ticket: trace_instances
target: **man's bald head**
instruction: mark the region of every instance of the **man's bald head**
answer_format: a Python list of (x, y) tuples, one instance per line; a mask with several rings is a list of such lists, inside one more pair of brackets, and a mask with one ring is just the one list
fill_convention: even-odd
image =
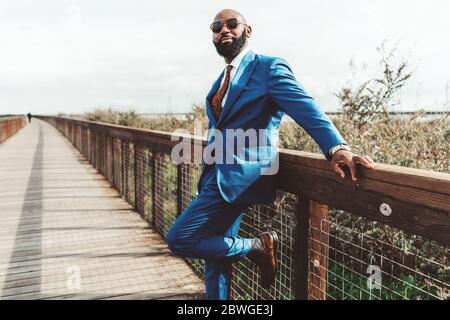
[(246, 24), (247, 24), (247, 22), (245, 18), (242, 14), (237, 11), (233, 9), (224, 9), (219, 12), (216, 15), (214, 19), (214, 23), (216, 21), (221, 21), (226, 20), (232, 18), (237, 18), (239, 22)]

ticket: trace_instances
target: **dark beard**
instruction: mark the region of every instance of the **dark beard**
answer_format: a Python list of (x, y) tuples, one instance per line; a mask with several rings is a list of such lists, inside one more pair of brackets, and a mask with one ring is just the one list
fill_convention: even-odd
[(241, 36), (237, 38), (233, 38), (231, 44), (221, 44), (220, 41), (217, 43), (213, 42), (219, 55), (220, 55), (231, 60), (235, 57), (237, 56), (244, 46), (246, 42), (246, 31), (245, 28)]

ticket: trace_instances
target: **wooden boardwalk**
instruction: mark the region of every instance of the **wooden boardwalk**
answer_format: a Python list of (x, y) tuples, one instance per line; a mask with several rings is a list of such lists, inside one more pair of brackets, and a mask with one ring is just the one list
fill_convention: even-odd
[(201, 298), (204, 291), (203, 283), (181, 259), (171, 255), (162, 237), (149, 228), (148, 224), (144, 221), (107, 181), (102, 175), (98, 174), (59, 132), (47, 123), (34, 119), (31, 123), (0, 146), (0, 299), (170, 299)]

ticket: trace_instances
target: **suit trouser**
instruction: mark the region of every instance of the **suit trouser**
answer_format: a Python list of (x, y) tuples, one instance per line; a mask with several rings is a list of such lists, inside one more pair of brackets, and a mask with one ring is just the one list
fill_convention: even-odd
[(205, 259), (205, 282), (206, 298), (219, 300), (229, 299), (230, 291), (232, 263), (241, 259), (249, 252), (251, 243), (249, 239), (238, 237), (238, 232), (243, 214), (242, 211), (249, 205), (231, 204), (225, 201), (221, 195), (217, 185), (214, 167), (209, 167), (205, 174), (199, 194), (189, 205), (177, 219), (167, 234), (166, 240), (172, 252), (178, 256)]

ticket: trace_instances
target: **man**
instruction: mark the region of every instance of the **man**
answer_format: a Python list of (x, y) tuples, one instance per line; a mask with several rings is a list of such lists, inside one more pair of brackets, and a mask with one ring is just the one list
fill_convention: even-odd
[(27, 115), (29, 122), (30, 124), (31, 122), (32, 114), (30, 113), (27, 114)]
[[(249, 47), (248, 40), (251, 36), (252, 29), (241, 14), (234, 10), (227, 9), (219, 12), (215, 17), (211, 25), (213, 42), (219, 55), (223, 56), (227, 65), (224, 71), (213, 85), (206, 99), (206, 105), (209, 122), (209, 131), (207, 148), (215, 143), (221, 134), (225, 135), (224, 141), (216, 145), (224, 148), (220, 155), (214, 154), (216, 163), (204, 165), (198, 185), (199, 194), (175, 222), (165, 239), (173, 253), (177, 255), (205, 260), (205, 286), (207, 299), (228, 299), (230, 294), (231, 270), (232, 264), (246, 256), (259, 267), (261, 285), (267, 289), (273, 283), (276, 271), (276, 257), (277, 235), (272, 231), (264, 232), (257, 237), (249, 239), (239, 237), (238, 232), (243, 212), (250, 204), (271, 203), (274, 199), (274, 173), (270, 171), (276, 161), (272, 152), (275, 147), (276, 134), (282, 115), (286, 113), (303, 128), (318, 144), (336, 173), (344, 179), (344, 173), (340, 166), (347, 165), (351, 172), (352, 179), (356, 181), (356, 164), (360, 164), (367, 168), (372, 168), (376, 165), (370, 157), (355, 155), (329, 119), (317, 106), (296, 80), (286, 60), (255, 54)], [(237, 129), (248, 130), (253, 129), (264, 130), (269, 133), (259, 149), (243, 146), (240, 151), (228, 146), (236, 137), (228, 138), (224, 132)], [(267, 156), (262, 161), (260, 156), (256, 161), (246, 161), (239, 155), (255, 154)], [(230, 155), (238, 163), (224, 163), (223, 158)]]

